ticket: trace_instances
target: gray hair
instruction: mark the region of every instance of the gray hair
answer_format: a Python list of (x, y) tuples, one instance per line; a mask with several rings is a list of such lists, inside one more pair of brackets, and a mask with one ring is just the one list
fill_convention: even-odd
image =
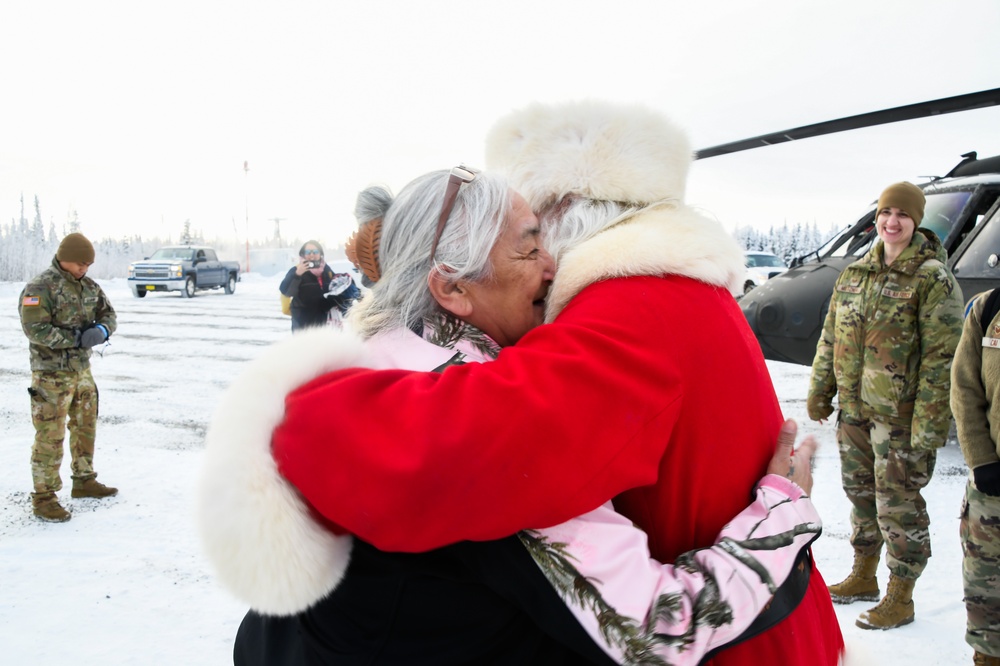
[(544, 245), (558, 266), (564, 254), (603, 231), (621, 223), (653, 206), (669, 205), (676, 208), (677, 202), (673, 200), (665, 200), (648, 205), (613, 201), (599, 200), (570, 196), (537, 213), (542, 228)]
[(435, 260), (432, 267), (430, 253), (448, 182), (449, 171), (436, 171), (419, 177), (410, 183), (394, 198), (386, 188), (379, 186), (368, 187), (358, 195), (355, 212), (360, 227), (377, 219), (383, 220), (379, 247), (380, 278), (365, 297), (351, 309), (348, 319), (353, 329), (366, 339), (381, 331), (404, 327), (415, 330), (439, 317), (443, 311), (428, 290), (427, 279), (433, 269), (450, 282), (461, 280), (480, 282), (493, 277), (489, 255), (503, 230), (512, 207), (509, 187), (506, 180), (498, 175), (481, 173), (470, 183), (462, 185), (436, 251)]

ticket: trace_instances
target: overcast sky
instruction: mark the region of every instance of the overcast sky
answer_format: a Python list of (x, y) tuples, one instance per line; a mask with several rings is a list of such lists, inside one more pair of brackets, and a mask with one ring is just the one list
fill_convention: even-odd
[[(691, 1), (471, 0), (224, 2), (182, 0), (137, 2), (5, 0), (0, 11), (0, 225), (17, 218), (22, 192), (30, 221), (34, 195), (40, 198), (43, 221), (61, 227), (74, 209), (90, 237), (179, 234), (186, 220), (209, 236), (265, 238), (280, 221), (283, 236), (316, 237), (334, 245), (351, 232), (356, 191), (374, 182), (398, 189), (423, 171), (483, 162), (483, 136), (497, 118), (530, 102), (596, 98), (644, 103), (665, 113), (687, 129), (696, 148), (863, 112), (1000, 87), (1000, 0)], [(689, 181), (687, 200), (715, 214), (728, 228), (816, 221), (822, 230), (851, 221), (892, 181), (944, 174), (968, 151), (1000, 155), (1000, 106), (813, 139), (695, 162)]]

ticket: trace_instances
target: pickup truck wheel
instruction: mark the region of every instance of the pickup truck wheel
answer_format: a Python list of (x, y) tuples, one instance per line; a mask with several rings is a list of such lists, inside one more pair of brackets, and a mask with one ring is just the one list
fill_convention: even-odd
[(236, 286), (237, 279), (235, 274), (229, 274), (227, 281), (224, 288), (226, 294), (233, 294), (235, 290)]
[(187, 298), (192, 298), (195, 296), (196, 286), (196, 282), (194, 276), (190, 276), (186, 278), (182, 295)]
[(147, 292), (145, 290), (141, 290), (135, 289), (137, 290), (133, 290), (133, 295), (137, 298), (143, 298), (146, 296)]

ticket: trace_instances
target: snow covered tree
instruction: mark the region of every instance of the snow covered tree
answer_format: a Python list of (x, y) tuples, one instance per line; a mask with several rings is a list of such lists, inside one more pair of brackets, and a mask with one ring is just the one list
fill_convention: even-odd
[(74, 209), (71, 213), (67, 222), (67, 229), (66, 234), (80, 232), (80, 223), (77, 211)]
[(814, 220), (811, 225), (798, 222), (791, 226), (786, 222), (780, 227), (771, 227), (766, 233), (748, 226), (737, 228), (733, 231), (733, 236), (744, 250), (770, 252), (782, 258), (786, 263), (790, 263), (792, 259), (809, 253), (821, 246), (826, 240), (836, 233), (837, 229), (832, 227), (825, 233), (821, 233)]
[(184, 245), (188, 245), (192, 244), (193, 238), (192, 240), (190, 225), (190, 219), (186, 219), (183, 226), (183, 230), (180, 239), (180, 244)]

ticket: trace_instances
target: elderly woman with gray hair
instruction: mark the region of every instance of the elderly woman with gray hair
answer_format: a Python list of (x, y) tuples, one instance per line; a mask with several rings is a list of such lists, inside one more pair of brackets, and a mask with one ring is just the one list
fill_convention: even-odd
[[(200, 526), (205, 545), (224, 585), (252, 607), (238, 633), (234, 656), (237, 664), (532, 664), (693, 663), (743, 635), (820, 533), (820, 520), (808, 497), (812, 441), (793, 454), (794, 427), (790, 424), (752, 503), (722, 530), (714, 547), (682, 554), (674, 567), (651, 560), (645, 534), (607, 504), (565, 523), (490, 541), (466, 541), (420, 554), (386, 552), (344, 534), (321, 518), (322, 507), (310, 505), (281, 474), (282, 461), (271, 458), (270, 437), (287, 393), (321, 388), (324, 374), (336, 368), (358, 366), (446, 372), (449, 366), (490, 361), (541, 322), (555, 263), (541, 243), (539, 222), (525, 201), (499, 177), (460, 167), (419, 177), (394, 198), (385, 188), (368, 188), (359, 195), (356, 212), (360, 225), (346, 251), (374, 286), (349, 314), (349, 331), (313, 329), (273, 348), (228, 389), (209, 428), (200, 497)], [(511, 377), (528, 391), (545, 390), (526, 377)], [(457, 477), (439, 479), (460, 489), (466, 481)], [(419, 460), (398, 459), (395, 464), (419, 468)], [(316, 438), (336, 437), (336, 431), (316, 430)], [(372, 514), (372, 521), (392, 521), (397, 516)], [(448, 437), (448, 423), (441, 423), (440, 437)]]

